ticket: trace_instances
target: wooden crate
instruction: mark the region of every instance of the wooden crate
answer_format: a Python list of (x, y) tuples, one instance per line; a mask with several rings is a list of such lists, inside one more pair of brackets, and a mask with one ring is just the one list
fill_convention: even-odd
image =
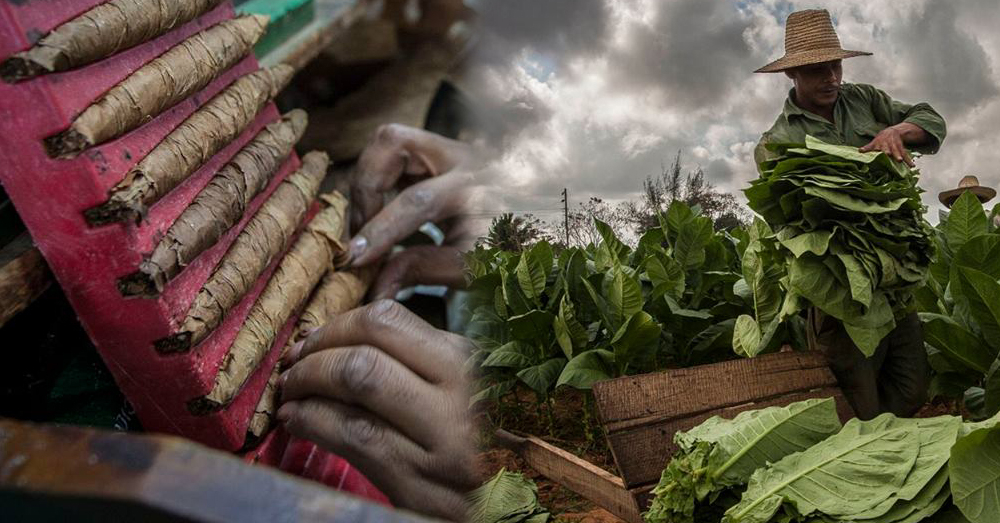
[(675, 432), (689, 429), (716, 415), (731, 418), (746, 410), (785, 405), (805, 399), (831, 397), (835, 399), (840, 417), (844, 422), (854, 416), (823, 356), (817, 352), (782, 352), (758, 357), (613, 379), (595, 384), (593, 390), (599, 417), (620, 476), (616, 476), (534, 437), (519, 437), (498, 431), (499, 443), (518, 452), (527, 463), (540, 472), (630, 523), (641, 523), (641, 513), (649, 506), (650, 494), (675, 447), (673, 437)]

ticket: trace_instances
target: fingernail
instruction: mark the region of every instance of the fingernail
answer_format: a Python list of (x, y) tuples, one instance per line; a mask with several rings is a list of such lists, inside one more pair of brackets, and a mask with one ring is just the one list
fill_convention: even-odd
[(359, 260), (367, 250), (368, 246), (368, 240), (362, 236), (357, 236), (351, 240), (349, 249), (351, 266), (357, 266)]

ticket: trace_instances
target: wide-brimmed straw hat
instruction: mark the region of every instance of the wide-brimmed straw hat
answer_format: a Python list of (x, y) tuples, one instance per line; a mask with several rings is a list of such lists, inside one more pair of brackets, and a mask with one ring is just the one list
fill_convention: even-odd
[(815, 9), (794, 12), (789, 15), (786, 21), (785, 44), (785, 55), (754, 72), (761, 73), (780, 72), (791, 68), (859, 56), (869, 56), (871, 52), (848, 50), (842, 49), (839, 39), (835, 31), (828, 11), (824, 9)]
[(939, 193), (939, 201), (950, 208), (955, 201), (966, 191), (972, 192), (983, 204), (996, 197), (996, 190), (990, 187), (980, 186), (977, 176), (964, 176), (959, 183), (958, 188)]

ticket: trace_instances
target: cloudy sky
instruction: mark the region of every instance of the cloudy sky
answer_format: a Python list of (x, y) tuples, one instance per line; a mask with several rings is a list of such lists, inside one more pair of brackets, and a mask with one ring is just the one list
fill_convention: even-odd
[(485, 0), (477, 2), (488, 30), (480, 45), (481, 88), (505, 106), (510, 133), (506, 137), (499, 166), (505, 189), (471, 211), (486, 214), (501, 209), (532, 211), (543, 219), (557, 218), (562, 187), (568, 188), (572, 204), (594, 195), (611, 201), (635, 197), (647, 175), (656, 175), (680, 151), (687, 168), (702, 167), (710, 181), (726, 192), (738, 193), (756, 174), (751, 154), (761, 132), (771, 127), (792, 84), (783, 74), (752, 74), (753, 70), (783, 55), (784, 19), (793, 10), (818, 7), (830, 10), (844, 48), (873, 51), (874, 55), (844, 61), (844, 82), (871, 83), (902, 102), (929, 102), (948, 122), (948, 136), (940, 153), (918, 160), (931, 221), (936, 223), (938, 191), (954, 187), (962, 175), (975, 174), (987, 185), (1000, 186), (1000, 30), (1000, 4), (995, 0), (807, 0)]

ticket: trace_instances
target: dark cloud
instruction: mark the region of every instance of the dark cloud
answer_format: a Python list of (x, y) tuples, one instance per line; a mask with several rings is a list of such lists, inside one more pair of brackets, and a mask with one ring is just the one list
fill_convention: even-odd
[(604, 48), (611, 18), (611, 10), (606, 0), (484, 0), (478, 5), (486, 40), (480, 50), (484, 59), (493, 62), (493, 58), (512, 59), (511, 51), (515, 54), (522, 49), (528, 48), (537, 53), (561, 58), (571, 55), (600, 51)]
[[(912, 84), (928, 97), (929, 101), (947, 116), (961, 116), (999, 94), (987, 54), (978, 40), (957, 23), (957, 15), (954, 4), (947, 2), (929, 2), (921, 16), (894, 30), (892, 38), (898, 38), (910, 59)], [(993, 0), (995, 18), (997, 12), (995, 0)]]
[(684, 106), (692, 109), (710, 106), (729, 94), (756, 68), (753, 52), (742, 38), (751, 21), (742, 18), (738, 10), (728, 2), (697, 0), (681, 0), (672, 2), (660, 2), (651, 25), (635, 24), (629, 32), (625, 48), (614, 52), (611, 63), (618, 64), (619, 73), (614, 80), (621, 86), (657, 91), (661, 99), (672, 106)]

